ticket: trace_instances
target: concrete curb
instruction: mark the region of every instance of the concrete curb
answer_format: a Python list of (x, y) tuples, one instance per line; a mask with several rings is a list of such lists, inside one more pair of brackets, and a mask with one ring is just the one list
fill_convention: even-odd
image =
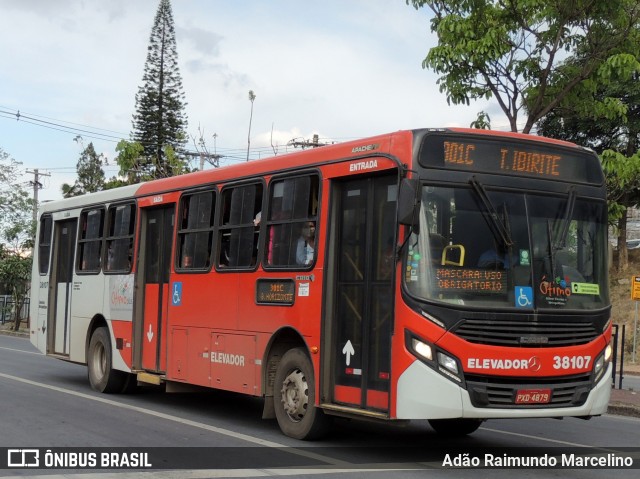
[(4, 330), (0, 330), (0, 334), (10, 336), (29, 338), (29, 333), (26, 331), (22, 331)]
[(636, 417), (640, 418), (640, 407), (628, 404), (621, 403), (615, 402), (617, 403), (610, 403), (608, 407), (607, 412), (609, 414), (623, 416), (627, 416)]

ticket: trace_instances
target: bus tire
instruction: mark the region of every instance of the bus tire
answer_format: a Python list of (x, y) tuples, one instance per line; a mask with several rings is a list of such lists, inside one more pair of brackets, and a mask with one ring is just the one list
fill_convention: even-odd
[(461, 437), (473, 433), (479, 428), (483, 421), (480, 419), (457, 418), (455, 419), (437, 419), (428, 421), (430, 425), (438, 434), (449, 437)]
[(281, 431), (286, 435), (293, 438), (305, 440), (317, 439), (326, 434), (329, 428), (329, 418), (325, 416), (323, 411), (315, 406), (315, 384), (312, 363), (303, 349), (297, 348), (288, 351), (284, 354), (276, 369), (274, 392), (274, 398), (275, 414)]
[(107, 393), (118, 393), (122, 391), (126, 384), (126, 373), (113, 369), (111, 344), (107, 327), (99, 327), (93, 333), (90, 342), (87, 355), (88, 377), (92, 388), (98, 392)]

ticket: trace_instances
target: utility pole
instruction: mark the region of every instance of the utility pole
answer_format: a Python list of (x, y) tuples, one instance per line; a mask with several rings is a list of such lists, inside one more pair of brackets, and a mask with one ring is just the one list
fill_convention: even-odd
[(39, 171), (36, 167), (33, 171), (26, 171), (27, 174), (33, 174), (35, 179), (29, 183), (33, 186), (34, 191), (33, 195), (34, 199), (33, 212), (33, 220), (35, 224), (37, 221), (38, 199), (38, 191), (42, 188), (42, 184), (40, 182), (40, 177), (47, 176), (52, 176), (47, 173), (39, 173)]

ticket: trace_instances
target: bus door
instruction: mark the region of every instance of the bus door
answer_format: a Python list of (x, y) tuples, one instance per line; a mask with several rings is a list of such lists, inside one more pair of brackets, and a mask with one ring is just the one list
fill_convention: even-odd
[(49, 282), (49, 292), (47, 324), (47, 354), (69, 355), (70, 327), (70, 313), (77, 227), (77, 218), (55, 222), (53, 245), (53, 259)]
[(140, 276), (136, 282), (138, 290), (142, 292), (142, 303), (141, 307), (136, 306), (136, 318), (143, 318), (137, 321), (135, 328), (136, 339), (135, 344), (141, 346), (135, 353), (135, 366), (141, 365), (142, 369), (154, 372), (162, 372), (166, 370), (166, 331), (168, 307), (172, 295), (169, 289), (169, 284), (172, 253), (172, 242), (175, 220), (175, 203), (157, 207), (142, 208), (138, 272)]
[(332, 227), (328, 279), (334, 286), (333, 293), (328, 296), (328, 316), (324, 326), (325, 337), (330, 339), (328, 354), (324, 355), (324, 371), (330, 371), (329, 387), (323, 386), (324, 397), (329, 396), (334, 404), (386, 413), (389, 409), (391, 338), (393, 327), (393, 287), (397, 186), (397, 173), (335, 183), (332, 193), (332, 205), (330, 223)]

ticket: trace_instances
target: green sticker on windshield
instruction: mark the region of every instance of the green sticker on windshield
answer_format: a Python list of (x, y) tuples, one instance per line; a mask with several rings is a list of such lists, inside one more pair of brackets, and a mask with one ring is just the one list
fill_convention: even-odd
[(527, 266), (530, 265), (530, 258), (529, 251), (527, 250), (520, 250), (519, 259), (520, 266), (521, 265)]
[(587, 283), (578, 283), (575, 282), (571, 283), (572, 293), (576, 294), (595, 295), (599, 295), (600, 293), (599, 284)]

